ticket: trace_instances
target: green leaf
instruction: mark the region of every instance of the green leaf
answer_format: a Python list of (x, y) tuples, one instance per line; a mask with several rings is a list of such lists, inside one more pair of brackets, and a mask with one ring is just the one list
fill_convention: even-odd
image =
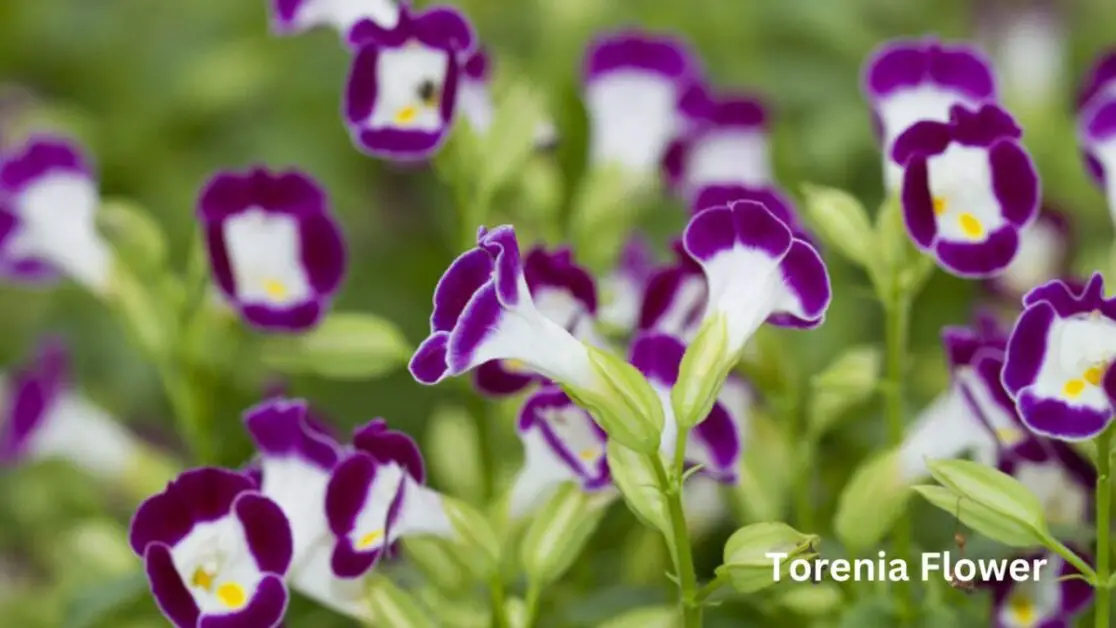
[(834, 529), (841, 542), (856, 553), (861, 553), (875, 546), (887, 534), (906, 506), (910, 488), (901, 480), (895, 451), (885, 451), (865, 461), (853, 474), (840, 495), (834, 522)]
[(849, 348), (840, 355), (824, 370), (812, 379), (813, 393), (810, 398), (809, 419), (810, 430), (815, 437), (826, 433), (846, 411), (870, 398), (879, 384), (882, 358), (880, 349), (874, 345), (862, 345)]
[(966, 498), (967, 502), (978, 504), (986, 530), (979, 530), (990, 538), (1006, 543), (1000, 536), (1015, 539), (1019, 539), (1019, 532), (1026, 531), (1039, 545), (1049, 534), (1041, 501), (1018, 480), (994, 468), (968, 460), (939, 460), (928, 463), (929, 470), (934, 478), (954, 494)]
[(878, 259), (873, 253), (873, 229), (863, 205), (852, 195), (842, 190), (807, 184), (803, 186), (806, 212), (812, 225), (825, 244), (859, 266), (867, 267)]
[(669, 532), (669, 516), (665, 499), (659, 487), (657, 477), (650, 457), (636, 452), (614, 440), (610, 440), (607, 445), (607, 458), (612, 479), (624, 497), (625, 502), (635, 515), (645, 524), (664, 533)]
[(378, 377), (394, 371), (409, 360), (412, 348), (394, 323), (374, 315), (358, 313), (334, 313), (327, 316), (318, 327), (304, 334), (292, 336), (280, 335), (269, 336), (263, 340), (261, 360), (269, 367), (291, 374), (311, 374), (334, 379), (364, 379)]
[(739, 528), (729, 539), (724, 548), (723, 565), (717, 568), (718, 575), (727, 575), (738, 592), (747, 594), (766, 588), (776, 582), (775, 559), (771, 554), (782, 554), (778, 580), (782, 580), (789, 573), (791, 562), (800, 559), (808, 559), (816, 556), (816, 546), (820, 539), (817, 535), (804, 534), (782, 522), (763, 522)]
[(464, 564), (475, 570), (475, 574), (478, 579), (485, 580), (498, 570), (501, 558), (501, 544), (489, 521), (478, 511), (464, 502), (448, 497), (442, 497), (445, 511), (456, 533), (455, 548), (463, 559)]
[(428, 421), (425, 437), (423, 441), (429, 471), (437, 486), (445, 487), (445, 492), (478, 504), (483, 492), (483, 466), (479, 456), (480, 448), (476, 422), (462, 407), (439, 406)]
[(960, 519), (963, 524), (981, 534), (1011, 547), (1025, 548), (1043, 545), (1043, 540), (1031, 527), (1003, 516), (983, 504), (964, 498), (946, 488), (925, 485), (912, 488), (931, 504)]
[(141, 569), (127, 575), (81, 591), (76, 597), (72, 598), (67, 606), (63, 628), (92, 628), (123, 606), (136, 600), (147, 591), (147, 576)]
[(520, 554), (526, 576), (540, 586), (546, 586), (558, 580), (580, 555), (606, 510), (597, 498), (586, 493), (576, 484), (568, 483), (559, 488), (535, 517), (523, 538)]

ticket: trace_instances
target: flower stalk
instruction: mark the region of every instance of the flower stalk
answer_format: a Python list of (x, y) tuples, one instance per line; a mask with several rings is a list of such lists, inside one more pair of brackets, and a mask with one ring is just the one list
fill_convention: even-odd
[[(892, 285), (889, 294), (883, 296), (885, 320), (886, 367), (885, 374), (885, 413), (889, 446), (894, 448), (902, 446), (904, 432), (904, 378), (910, 319), (910, 296), (903, 293), (897, 286)], [(907, 559), (912, 554), (912, 536), (910, 515), (904, 510), (899, 516), (893, 529), (895, 551), (900, 558)], [(913, 603), (910, 582), (901, 581), (896, 583), (896, 591), (901, 609), (905, 617), (910, 615)]]
[(1111, 425), (1096, 438), (1097, 456), (1096, 507), (1096, 520), (1097, 542), (1096, 563), (1097, 582), (1095, 604), (1095, 624), (1097, 628), (1108, 627), (1110, 623), (1110, 599), (1111, 591), (1109, 585), (1111, 557), (1110, 552), (1111, 473), (1111, 452), (1113, 429)]
[(698, 599), (698, 587), (691, 546), (682, 500), (683, 465), (685, 448), (688, 437), (688, 429), (679, 426), (672, 468), (668, 471), (665, 467), (661, 457), (657, 454), (652, 455), (656, 476), (667, 503), (671, 529), (671, 536), (667, 539), (671, 547), (679, 591), (679, 603), (683, 621), (682, 628), (699, 628), (702, 624), (702, 607)]

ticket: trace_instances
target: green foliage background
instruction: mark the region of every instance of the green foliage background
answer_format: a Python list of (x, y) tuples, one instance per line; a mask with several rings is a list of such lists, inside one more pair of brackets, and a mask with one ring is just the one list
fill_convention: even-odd
[[(200, 185), (215, 170), (259, 163), (303, 168), (325, 184), (344, 225), (352, 263), (337, 309), (375, 312), (398, 323), (413, 343), (425, 334), (432, 287), (455, 251), (455, 209), (445, 188), (427, 169), (403, 169), (362, 156), (351, 145), (338, 113), (348, 60), (334, 33), (324, 30), (289, 39), (270, 36), (264, 1), (195, 0), (168, 4), (141, 0), (8, 0), (0, 3), (0, 81), (26, 85), (49, 104), (45, 116), (83, 139), (99, 165), (105, 196), (134, 198), (154, 214), (169, 235), (176, 263), (183, 265), (194, 227), (193, 208)], [(631, 25), (678, 31), (692, 42), (718, 86), (762, 93), (775, 113), (775, 155), (778, 178), (794, 195), (805, 181), (850, 189), (871, 208), (881, 202), (880, 160), (858, 84), (861, 63), (872, 48), (890, 36), (930, 34), (959, 39), (971, 36), (975, 1), (948, 0), (460, 0), (499, 63), (530, 77), (545, 89), (559, 89), (574, 80), (585, 42), (597, 30)], [(0, 285), (0, 366), (23, 361), (42, 333), (61, 333), (72, 343), (80, 382), (99, 403), (161, 442), (176, 443), (157, 377), (98, 303), (74, 287), (40, 291)], [(20, 470), (0, 480), (0, 569), (30, 570), (42, 587), (39, 600), (4, 600), (5, 576), (0, 572), (0, 626), (54, 626), (74, 613), (72, 590), (84, 590), (90, 599), (112, 600), (113, 590), (68, 586), (83, 581), (84, 559), (60, 551), (53, 535), (80, 515), (104, 512), (79, 479), (55, 470)], [(1104, 259), (1111, 233), (1103, 200), (1082, 171), (1072, 125), (1072, 88), (1098, 51), (1116, 40), (1116, 5), (1109, 0), (1065, 1), (1071, 20), (1066, 92), (1052, 107), (1035, 110), (1014, 102), (1028, 132), (1024, 140), (1040, 164), (1047, 200), (1076, 217), (1080, 265)], [(568, 582), (548, 596), (562, 625), (592, 625), (623, 607), (670, 598), (661, 572), (632, 566), (632, 549), (642, 542), (625, 509), (617, 508)], [(350, 426), (379, 415), (420, 437), (431, 411), (442, 402), (476, 405), (460, 387), (422, 388), (400, 372), (377, 381), (342, 383), (306, 378), (293, 381), (293, 392), (311, 398), (337, 425)], [(847, 345), (880, 338), (880, 317), (862, 276), (831, 259), (837, 289), (826, 327), (806, 335), (780, 337), (810, 373)], [(918, 356), (912, 410), (945, 383), (936, 334), (942, 324), (965, 322), (975, 286), (939, 275), (918, 302), (912, 333)], [(874, 408), (861, 408), (848, 426), (823, 443), (822, 478), (833, 498), (855, 462), (879, 443), (880, 423)], [(255, 394), (230, 385), (221, 389), (217, 416), (227, 464), (238, 464), (248, 452), (238, 418)], [(764, 614), (763, 603), (728, 606), (710, 614), (709, 625), (798, 625), (794, 616)], [(99, 626), (160, 626), (144, 598)], [(664, 234), (683, 225), (683, 209), (666, 203), (648, 218), (650, 229)], [(292, 626), (343, 626), (347, 621), (299, 604)], [(714, 535), (700, 546), (700, 572), (707, 577), (725, 537)], [(508, 429), (492, 452), (514, 466), (520, 448)], [(133, 506), (118, 503), (109, 510), (122, 520)], [(832, 500), (818, 506), (831, 513)]]

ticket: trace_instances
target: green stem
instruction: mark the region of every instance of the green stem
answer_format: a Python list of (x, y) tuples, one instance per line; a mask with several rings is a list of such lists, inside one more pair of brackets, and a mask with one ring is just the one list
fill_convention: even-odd
[(492, 626), (495, 628), (509, 628), (506, 614), (505, 593), (502, 577), (498, 574), (489, 582), (490, 598), (492, 609)]
[(535, 581), (531, 580), (528, 584), (525, 599), (525, 613), (522, 628), (532, 628), (538, 613), (539, 600), (541, 595), (541, 589)]
[(1095, 627), (1100, 628), (1108, 628), (1110, 624), (1110, 591), (1108, 587), (1110, 575), (1110, 521), (1111, 499), (1111, 481), (1110, 470), (1113, 429), (1109, 426), (1096, 439), (1097, 452), (1096, 519), (1097, 542), (1096, 563), (1097, 582), (1095, 604)]
[(1097, 580), (1097, 575), (1093, 568), (1087, 563), (1076, 553), (1054, 538), (1051, 537), (1046, 539), (1045, 545), (1051, 549), (1060, 556), (1067, 562), (1074, 566), (1083, 576), (1091, 582)]
[(700, 628), (702, 624), (702, 606), (696, 602), (698, 585), (689, 536), (682, 500), (682, 465), (688, 433), (687, 429), (679, 427), (675, 451), (673, 473), (668, 473), (661, 458), (657, 453), (650, 456), (658, 483), (666, 499), (671, 527), (670, 541), (679, 590), (679, 604), (683, 619), (682, 628)]
[(156, 361), (159, 376), (175, 417), (176, 422), (188, 445), (193, 458), (200, 465), (212, 464), (216, 462), (212, 444), (207, 436), (207, 429), (189, 381), (185, 373), (168, 359), (160, 359)]
[(704, 603), (710, 597), (725, 585), (729, 584), (729, 578), (722, 572), (717, 574), (713, 580), (709, 582), (700, 589), (695, 597), (694, 602), (699, 605)]
[[(889, 447), (896, 448), (901, 446), (904, 434), (904, 376), (910, 317), (910, 300), (893, 287), (892, 292), (884, 302), (886, 333), (886, 363), (885, 410)], [(910, 560), (912, 552), (912, 533), (909, 513), (905, 510), (899, 517), (893, 530), (895, 550), (901, 560)], [(909, 582), (900, 581), (895, 583), (898, 600), (905, 617), (909, 617), (913, 609), (912, 590)]]

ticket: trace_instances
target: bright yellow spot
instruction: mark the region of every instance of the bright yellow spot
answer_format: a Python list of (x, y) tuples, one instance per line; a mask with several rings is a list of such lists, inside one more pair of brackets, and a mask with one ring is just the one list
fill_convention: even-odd
[(191, 580), (191, 586), (209, 591), (212, 589), (213, 583), (213, 574), (207, 571), (203, 568), (200, 567), (195, 570)]
[(598, 450), (594, 448), (587, 448), (580, 451), (578, 455), (581, 460), (586, 462), (590, 461), (594, 459), (598, 456)]
[(984, 226), (976, 217), (969, 213), (963, 213), (958, 218), (962, 231), (968, 236), (972, 238), (978, 238), (983, 236), (985, 232)]
[(1064, 386), (1064, 393), (1070, 397), (1078, 397), (1084, 390), (1086, 385), (1084, 381), (1079, 379), (1074, 379), (1067, 382)]
[(523, 361), (514, 359), (510, 359), (503, 362), (505, 370), (514, 373), (528, 373), (531, 371)]
[(418, 108), (412, 105), (408, 105), (400, 109), (396, 114), (395, 121), (400, 124), (406, 124), (414, 121), (418, 114)]
[(1028, 598), (1021, 595), (1014, 595), (1009, 602), (1009, 611), (1018, 625), (1032, 625), (1037, 618), (1035, 604)]
[(934, 214), (940, 216), (946, 213), (948, 206), (946, 200), (937, 196), (932, 199), (933, 210)]
[(247, 601), (247, 597), (243, 587), (235, 583), (224, 583), (219, 586), (215, 594), (219, 601), (228, 608), (236, 610), (242, 608)]
[(357, 545), (359, 549), (363, 550), (371, 548), (374, 545), (383, 537), (383, 530), (376, 530), (366, 534), (361, 537)]
[(1002, 427), (995, 430), (995, 434), (998, 440), (1003, 444), (1009, 446), (1013, 445), (1023, 440), (1023, 434), (1019, 429), (1012, 427)]
[(1104, 374), (1104, 366), (1099, 365), (1095, 365), (1086, 370), (1083, 375), (1084, 379), (1089, 383), (1095, 386), (1099, 386)]
[(264, 282), (263, 287), (266, 294), (271, 297), (277, 299), (285, 298), (288, 294), (286, 286), (280, 281), (273, 279), (269, 279)]

